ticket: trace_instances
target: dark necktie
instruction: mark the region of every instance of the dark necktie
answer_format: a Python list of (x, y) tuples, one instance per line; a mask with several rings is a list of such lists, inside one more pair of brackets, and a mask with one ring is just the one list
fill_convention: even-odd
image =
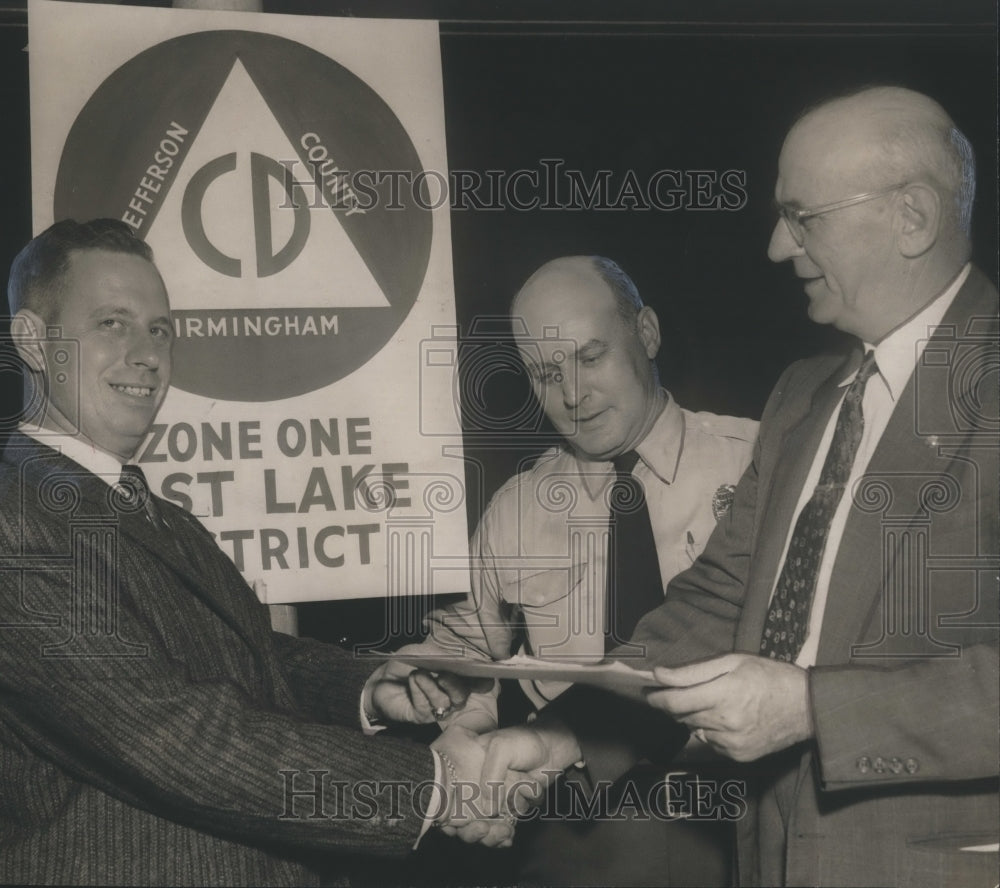
[(760, 648), (761, 655), (792, 663), (798, 655), (807, 633), (819, 568), (833, 516), (841, 500), (853, 465), (864, 427), (862, 403), (866, 382), (877, 370), (873, 350), (865, 355), (854, 380), (849, 387), (842, 403), (829, 449), (814, 492), (799, 514), (768, 612)]
[(127, 464), (122, 466), (120, 484), (127, 494), (129, 503), (133, 503), (141, 507), (147, 520), (156, 530), (161, 531), (165, 529), (166, 525), (156, 501), (150, 490), (143, 471), (139, 466)]
[(663, 602), (663, 589), (655, 544), (643, 486), (632, 474), (639, 457), (634, 449), (614, 458), (613, 463), (617, 474), (610, 493), (609, 546), (607, 572), (607, 613), (609, 622), (605, 634), (605, 651), (629, 640), (640, 618), (646, 613)]

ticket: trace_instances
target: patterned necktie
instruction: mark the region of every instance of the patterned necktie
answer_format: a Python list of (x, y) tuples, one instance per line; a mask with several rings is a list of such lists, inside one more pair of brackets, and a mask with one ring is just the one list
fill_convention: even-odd
[(142, 506), (146, 518), (157, 531), (162, 531), (166, 528), (166, 524), (151, 492), (142, 469), (136, 465), (127, 464), (122, 466), (120, 484), (128, 494), (130, 501)]
[(848, 388), (840, 409), (831, 443), (814, 492), (799, 514), (780, 576), (768, 611), (760, 649), (761, 655), (792, 663), (799, 654), (807, 633), (819, 568), (833, 516), (842, 498), (854, 461), (864, 427), (862, 403), (866, 382), (877, 370), (873, 351), (868, 351), (865, 356), (854, 380)]
[(663, 589), (655, 543), (643, 486), (631, 473), (640, 457), (633, 449), (613, 459), (613, 464), (617, 474), (610, 493), (610, 513), (607, 576), (607, 612), (609, 620), (605, 634), (605, 651), (609, 650), (629, 640), (640, 617), (663, 602)]

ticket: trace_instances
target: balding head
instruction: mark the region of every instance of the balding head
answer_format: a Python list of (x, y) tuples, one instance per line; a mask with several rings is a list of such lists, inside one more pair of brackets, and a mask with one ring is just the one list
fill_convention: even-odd
[(649, 306), (643, 306), (633, 283), (615, 263), (600, 257), (574, 256), (553, 260), (540, 267), (521, 288), (512, 304), (512, 320), (517, 344), (535, 393), (551, 422), (581, 456), (590, 459), (609, 459), (640, 444), (664, 406), (653, 361), (660, 344), (658, 320)]
[(896, 87), (874, 87), (827, 102), (805, 113), (789, 132), (781, 151), (775, 199), (791, 221), (778, 220), (767, 253), (774, 262), (791, 260), (810, 300), (809, 317), (875, 343), (919, 311), (954, 279), (970, 255), (968, 225), (974, 182), (971, 149), (939, 104), (919, 93)]
[(896, 183), (922, 181), (933, 186), (942, 199), (945, 225), (966, 237), (970, 232), (975, 183), (974, 157), (970, 144), (941, 105), (926, 95), (900, 87), (881, 86), (868, 88), (827, 102), (803, 114), (788, 136), (788, 142), (804, 133), (827, 142), (829, 151), (848, 162), (841, 170), (854, 189), (875, 190), (889, 181)]
[(634, 326), (639, 312), (643, 307), (643, 302), (633, 281), (613, 260), (600, 256), (570, 256), (554, 259), (544, 264), (532, 274), (512, 300), (511, 313), (515, 314), (518, 300), (536, 293), (546, 293), (559, 286), (562, 280), (577, 292), (592, 287), (602, 295), (606, 295), (597, 281), (605, 283), (609, 296), (614, 299), (617, 312), (627, 325)]

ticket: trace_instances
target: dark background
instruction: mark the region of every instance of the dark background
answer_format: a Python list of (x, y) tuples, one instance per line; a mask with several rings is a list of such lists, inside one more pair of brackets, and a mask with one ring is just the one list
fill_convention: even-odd
[[(440, 19), (448, 157), (452, 171), (539, 169), (541, 159), (559, 159), (589, 178), (599, 169), (610, 169), (617, 188), (628, 169), (644, 181), (657, 170), (745, 170), (749, 202), (740, 211), (452, 210), (453, 260), (459, 322), (466, 337), (466, 439), (471, 526), (488, 497), (526, 456), (546, 445), (546, 436), (521, 434), (508, 423), (530, 404), (526, 381), (497, 356), (508, 344), (502, 326), (489, 317), (503, 314), (509, 297), (538, 265), (554, 256), (592, 252), (613, 257), (631, 274), (647, 302), (658, 310), (665, 336), (659, 362), (664, 382), (685, 407), (757, 417), (781, 369), (796, 358), (841, 345), (835, 332), (808, 322), (805, 298), (789, 267), (771, 265), (764, 255), (775, 219), (771, 204), (778, 152), (785, 132), (800, 110), (830, 95), (871, 82), (892, 82), (929, 93), (946, 107), (975, 147), (980, 181), (974, 213), (974, 260), (997, 280), (996, 9), (990, 2), (566, 2), (300, 2), (265, 3), (266, 12)], [(0, 2), (0, 88), (3, 116), (0, 269), (31, 236), (26, 4)], [(509, 856), (463, 848), (432, 834), (406, 863), (363, 861), (351, 878), (356, 885), (504, 883), (513, 878)], [(299, 605), (300, 632), (344, 644), (388, 640), (389, 648), (419, 634), (420, 618), (433, 600), (370, 600)], [(21, 382), (9, 355), (0, 353), (0, 424), (16, 422)]]
[[(452, 210), (454, 274), (459, 322), (467, 340), (465, 417), (471, 526), (496, 487), (549, 439), (513, 430), (509, 421), (531, 404), (525, 379), (495, 356), (507, 345), (501, 316), (512, 293), (539, 264), (560, 254), (599, 253), (619, 261), (660, 316), (665, 339), (659, 362), (664, 382), (684, 407), (758, 417), (771, 386), (790, 360), (839, 345), (835, 332), (808, 322), (805, 297), (788, 266), (773, 266), (764, 255), (775, 219), (771, 204), (778, 152), (788, 126), (803, 108), (832, 94), (873, 82), (899, 83), (930, 94), (946, 107), (975, 147), (980, 181), (974, 210), (975, 262), (997, 278), (996, 107), (996, 10), (991, 2), (799, 3), (573, 2), (265, 2), (266, 12), (440, 19), (448, 157), (451, 170), (541, 170), (541, 159), (556, 159), (590, 179), (599, 169), (611, 170), (612, 196), (629, 169), (643, 182), (657, 170), (745, 171), (748, 203), (740, 210)], [(26, 11), (23, 3), (0, 4), (0, 86), (4, 121), (0, 267), (31, 237)], [(432, 602), (371, 600), (300, 605), (300, 631), (339, 642), (383, 640), (388, 626), (396, 641), (418, 634), (420, 616)], [(18, 409), (20, 381), (9, 357), (0, 356), (0, 420), (9, 427)]]

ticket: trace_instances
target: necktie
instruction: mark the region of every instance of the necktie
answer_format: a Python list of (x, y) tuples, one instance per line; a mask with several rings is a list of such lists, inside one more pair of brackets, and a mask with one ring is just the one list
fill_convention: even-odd
[(122, 466), (120, 484), (128, 494), (129, 502), (141, 505), (147, 520), (157, 531), (165, 530), (166, 524), (151, 492), (143, 472), (139, 466), (127, 464)]
[(640, 617), (663, 602), (663, 590), (655, 544), (643, 486), (632, 474), (639, 457), (633, 449), (613, 459), (616, 476), (610, 495), (609, 547), (607, 573), (607, 608), (608, 622), (605, 634), (605, 651), (629, 640)]
[(877, 370), (873, 351), (868, 351), (842, 402), (831, 443), (814, 492), (799, 514), (768, 612), (760, 648), (761, 655), (788, 662), (795, 661), (807, 634), (819, 567), (833, 516), (841, 500), (848, 481), (864, 427), (862, 403), (866, 382)]

